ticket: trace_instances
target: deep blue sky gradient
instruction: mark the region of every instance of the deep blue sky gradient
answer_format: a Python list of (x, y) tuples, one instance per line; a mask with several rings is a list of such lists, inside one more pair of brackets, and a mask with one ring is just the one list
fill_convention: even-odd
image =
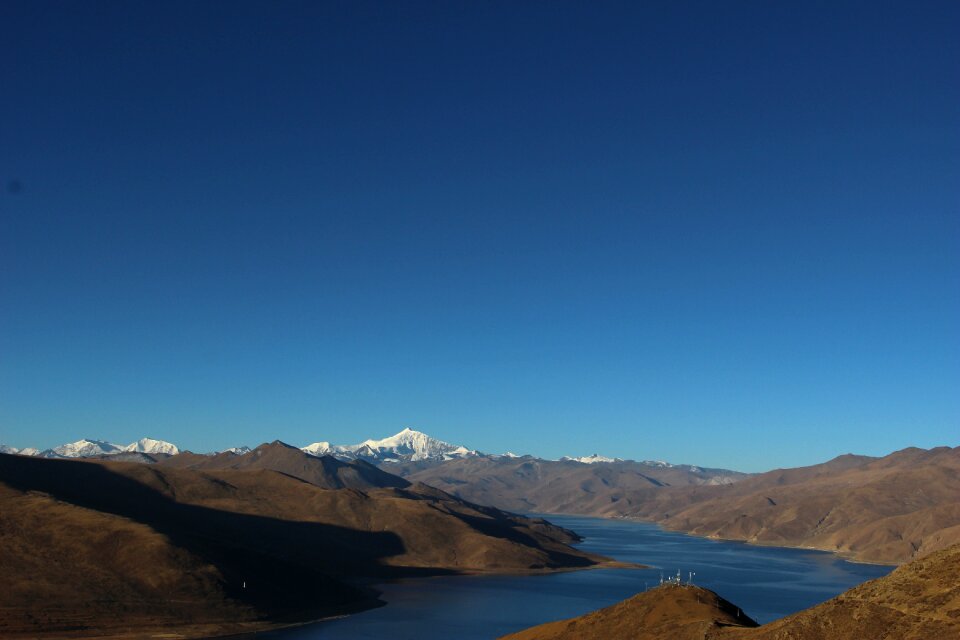
[(594, 453), (755, 470), (818, 462), (848, 451), (880, 455), (904, 446), (960, 445), (960, 4), (953, 2), (361, 3), (6, 2), (0, 5), (0, 268), (0, 443), (46, 447), (87, 436), (127, 443), (146, 434), (201, 451), (268, 440), (353, 442), (410, 427), (474, 448), (554, 456)]

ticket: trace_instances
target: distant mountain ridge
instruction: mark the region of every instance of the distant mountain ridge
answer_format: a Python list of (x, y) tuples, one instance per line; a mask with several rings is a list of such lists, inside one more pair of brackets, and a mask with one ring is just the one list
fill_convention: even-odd
[(751, 476), (739, 472), (657, 462), (643, 462), (620, 460), (586, 462), (572, 459), (552, 460), (504, 455), (500, 456), (473, 456), (439, 462), (429, 461), (395, 463), (389, 467), (392, 472), (413, 481), (420, 481), (470, 501), (517, 512), (582, 514), (587, 515), (618, 515), (625, 509), (631, 509), (636, 493), (661, 491), (665, 488), (694, 486), (698, 487), (736, 483)]

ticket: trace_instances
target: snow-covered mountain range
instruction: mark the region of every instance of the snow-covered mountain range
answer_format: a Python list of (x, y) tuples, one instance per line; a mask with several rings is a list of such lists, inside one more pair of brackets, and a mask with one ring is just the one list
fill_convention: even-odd
[[(483, 455), (462, 446), (449, 444), (418, 431), (407, 428), (392, 436), (378, 440), (370, 439), (355, 445), (332, 445), (328, 442), (316, 442), (302, 448), (304, 452), (317, 456), (329, 455), (342, 459), (361, 459), (374, 463), (443, 460), (469, 456)], [(0, 444), (0, 453), (27, 455), (49, 458), (83, 458), (118, 454), (128, 452), (151, 454), (175, 455), (181, 452), (176, 445), (165, 441), (148, 438), (143, 438), (128, 445), (120, 445), (101, 440), (85, 439), (41, 451), (33, 448), (19, 450), (14, 447)], [(242, 456), (251, 450), (248, 446), (231, 447), (223, 451)]]
[(301, 448), (307, 453), (318, 456), (327, 455), (345, 459), (362, 459), (374, 462), (399, 462), (449, 459), (481, 455), (476, 451), (470, 450), (463, 446), (450, 444), (406, 427), (400, 432), (392, 436), (378, 440), (369, 439), (355, 445), (333, 445), (324, 441), (313, 443)]
[(144, 438), (127, 445), (120, 445), (98, 440), (84, 439), (71, 443), (67, 443), (51, 449), (41, 450), (30, 448), (19, 449), (5, 445), (0, 445), (0, 453), (8, 453), (49, 458), (82, 458), (117, 454), (127, 452), (135, 452), (151, 454), (177, 455), (181, 450), (175, 445), (165, 441), (148, 438)]
[[(318, 457), (328, 455), (344, 460), (360, 459), (376, 464), (410, 462), (437, 462), (470, 457), (513, 458), (520, 457), (513, 453), (487, 454), (460, 445), (450, 444), (413, 429), (406, 428), (396, 434), (379, 440), (369, 439), (355, 445), (334, 445), (326, 441), (318, 441), (300, 448), (305, 452)], [(20, 449), (0, 444), (0, 453), (16, 454), (52, 458), (78, 458), (113, 455), (124, 453), (141, 453), (151, 455), (177, 455), (182, 450), (170, 442), (148, 438), (143, 438), (126, 446), (94, 439), (85, 439), (44, 450), (33, 448)], [(588, 464), (619, 463), (624, 459), (604, 456), (595, 453), (588, 456), (573, 457), (563, 456), (560, 461)], [(251, 451), (249, 447), (239, 446), (220, 451), (241, 455)], [(660, 467), (675, 467), (670, 463), (659, 461), (642, 461), (644, 465)], [(700, 469), (687, 465), (677, 465), (692, 471)]]

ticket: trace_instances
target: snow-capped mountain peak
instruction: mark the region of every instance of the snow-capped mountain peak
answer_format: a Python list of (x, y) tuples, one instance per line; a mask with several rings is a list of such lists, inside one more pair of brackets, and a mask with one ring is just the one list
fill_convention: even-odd
[(11, 454), (15, 454), (20, 451), (18, 448), (3, 444), (0, 444), (0, 453)]
[(159, 454), (176, 455), (181, 452), (176, 445), (165, 441), (148, 438), (143, 438), (122, 448), (125, 452), (138, 452), (150, 454)]
[(367, 440), (360, 444), (357, 449), (365, 449), (385, 458), (402, 458), (415, 461), (433, 458), (444, 457), (448, 455), (457, 456), (467, 455), (471, 452), (463, 446), (453, 445), (431, 437), (426, 434), (409, 428), (406, 428), (393, 436), (379, 440)]
[(383, 462), (416, 461), (434, 459), (446, 459), (477, 454), (465, 447), (447, 443), (410, 428), (405, 428), (401, 432), (383, 439), (369, 439), (355, 445), (333, 445), (325, 441), (316, 442), (301, 448), (307, 453), (318, 456), (327, 455), (351, 459), (360, 458)]
[(235, 455), (243, 455), (253, 450), (247, 446), (240, 446), (236, 447), (232, 447), (217, 453), (231, 453)]

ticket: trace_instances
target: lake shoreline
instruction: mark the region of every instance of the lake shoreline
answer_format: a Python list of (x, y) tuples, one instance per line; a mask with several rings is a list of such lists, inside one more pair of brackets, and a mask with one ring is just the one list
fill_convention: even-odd
[(394, 580), (370, 585), (382, 590), (385, 607), (336, 620), (322, 621), (314, 631), (309, 625), (296, 630), (271, 632), (265, 636), (273, 640), (392, 638), (431, 640), (453, 636), (467, 640), (485, 640), (544, 622), (602, 608), (657, 585), (660, 575), (671, 576), (680, 568), (684, 582), (692, 572), (696, 583), (710, 588), (743, 605), (749, 614), (766, 621), (776, 620), (838, 595), (852, 586), (887, 573), (888, 567), (856, 564), (822, 550), (752, 545), (737, 541), (715, 540), (664, 529), (658, 524), (637, 519), (537, 513), (584, 536), (584, 550), (616, 559), (633, 570), (614, 565), (605, 567), (606, 571), (568, 570), (506, 575), (487, 572)]
[(629, 516), (613, 515), (598, 515), (571, 513), (541, 513), (532, 514), (544, 518), (552, 516), (583, 518), (595, 518), (604, 520), (637, 522), (655, 525), (663, 530), (690, 536), (699, 539), (741, 543), (753, 546), (789, 549), (799, 549), (829, 553), (845, 561), (857, 564), (890, 567), (897, 567), (910, 561), (898, 562), (889, 562), (865, 560), (858, 557), (854, 552), (806, 545), (751, 540), (740, 538), (731, 538), (709, 535), (701, 535), (679, 528), (666, 527), (655, 520)]

